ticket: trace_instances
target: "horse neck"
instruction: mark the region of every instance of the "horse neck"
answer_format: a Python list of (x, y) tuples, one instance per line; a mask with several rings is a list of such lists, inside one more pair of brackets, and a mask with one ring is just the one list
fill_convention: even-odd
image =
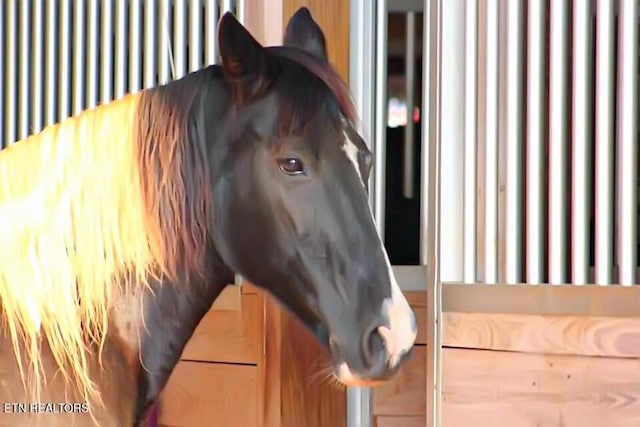
[(135, 293), (122, 294), (117, 297), (111, 320), (111, 335), (120, 345), (123, 355), (132, 370), (137, 373), (138, 383), (138, 418), (142, 417), (144, 413), (155, 400), (166, 383), (194, 330), (225, 286), (233, 281), (233, 274), (216, 253), (209, 251), (207, 258), (208, 269), (206, 278), (191, 275), (188, 280), (167, 281), (151, 281), (149, 289), (140, 289)]

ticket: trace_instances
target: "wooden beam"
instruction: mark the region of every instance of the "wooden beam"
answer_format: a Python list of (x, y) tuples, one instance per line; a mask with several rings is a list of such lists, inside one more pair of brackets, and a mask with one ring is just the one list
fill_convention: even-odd
[(444, 382), (442, 416), (442, 427), (463, 427), (477, 425), (485, 427), (530, 427), (534, 426), (581, 427), (634, 427), (640, 425), (640, 360), (567, 356), (554, 356), (490, 351), (455, 349), (443, 349), (443, 374)]
[(573, 316), (524, 315), (476, 313), (443, 313), (443, 346), (449, 347), (483, 349), (535, 353), (636, 358), (640, 357), (640, 318), (628, 318)]
[(474, 284), (443, 283), (442, 290), (443, 311), (462, 313), (492, 313), (515, 314), (589, 316), (608, 317), (640, 317), (640, 286), (625, 287), (617, 285), (604, 286), (590, 285), (579, 286), (573, 285), (532, 285)]

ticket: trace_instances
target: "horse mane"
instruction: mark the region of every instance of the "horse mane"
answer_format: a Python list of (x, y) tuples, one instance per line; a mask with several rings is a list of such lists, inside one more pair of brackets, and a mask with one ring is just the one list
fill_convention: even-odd
[(0, 151), (0, 302), (3, 328), (12, 341), (23, 383), (27, 384), (19, 350), (24, 347), (27, 364), (35, 380), (35, 393), (39, 396), (42, 377), (41, 344), (46, 339), (58, 367), (65, 378), (74, 382), (85, 398), (100, 402), (100, 394), (88, 373), (88, 358), (96, 349), (101, 353), (107, 334), (109, 312), (118, 293), (129, 292), (149, 286), (150, 278), (183, 276), (186, 272), (202, 273), (209, 183), (203, 150), (197, 143), (187, 144), (188, 115), (199, 87), (183, 81), (200, 77), (189, 77), (165, 86), (130, 95), (67, 119)]

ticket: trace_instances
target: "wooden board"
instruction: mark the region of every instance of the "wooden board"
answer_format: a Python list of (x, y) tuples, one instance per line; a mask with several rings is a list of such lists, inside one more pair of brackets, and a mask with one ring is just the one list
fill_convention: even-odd
[(443, 392), (442, 427), (463, 427), (480, 424), (484, 427), (640, 427), (640, 360), (614, 358), (544, 355), (478, 350), (454, 349), (443, 349)]
[(426, 412), (426, 346), (420, 345), (414, 348), (412, 356), (400, 370), (395, 378), (389, 382), (374, 388), (373, 397), (373, 411), (374, 415), (394, 415), (398, 416), (417, 415), (424, 415)]
[(555, 316), (471, 313), (444, 313), (443, 346), (451, 347), (502, 350), (535, 353), (625, 357), (640, 358), (640, 318), (595, 317), (577, 316)]
[(418, 330), (418, 335), (415, 343), (425, 345), (427, 341), (427, 323), (427, 295), (426, 291), (405, 291), (404, 294), (413, 310), (417, 318)]
[(374, 427), (426, 427), (426, 417), (422, 416), (413, 416), (409, 417), (399, 416), (379, 416), (375, 418)]
[(257, 364), (262, 356), (262, 340), (261, 336), (263, 316), (262, 297), (257, 294), (242, 294), (240, 310), (210, 310), (201, 321), (185, 348), (181, 357), (186, 360)]
[(159, 421), (161, 426), (169, 427), (227, 427), (231, 426), (254, 427), (262, 427), (258, 417), (258, 368), (253, 366), (180, 361), (161, 396), (159, 404)]

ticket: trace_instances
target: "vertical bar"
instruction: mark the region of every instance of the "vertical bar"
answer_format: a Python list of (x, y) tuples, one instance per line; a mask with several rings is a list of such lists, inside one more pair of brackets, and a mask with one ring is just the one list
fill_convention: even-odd
[(419, 257), (420, 265), (424, 266), (429, 265), (433, 269), (431, 245), (433, 236), (430, 228), (433, 211), (431, 211), (432, 195), (431, 159), (432, 141), (436, 141), (436, 109), (437, 79), (438, 73), (436, 57), (437, 53), (437, 24), (435, 11), (436, 7), (434, 0), (425, 3), (423, 12), (422, 59), (422, 95), (421, 122), (421, 135), (420, 142), (421, 146), (420, 199), (420, 244)]
[(32, 81), (30, 102), (31, 110), (31, 133), (37, 133), (41, 131), (43, 127), (43, 70), (44, 66), (43, 59), (43, 48), (44, 40), (43, 36), (44, 28), (44, 5), (42, 0), (34, 0), (33, 7), (32, 35), (33, 39), (32, 52), (32, 60), (31, 60), (33, 76)]
[(614, 6), (612, 0), (597, 0), (596, 7), (596, 63), (595, 136), (596, 152), (595, 169), (595, 283), (604, 285), (612, 282), (613, 254), (613, 157), (614, 135), (613, 127), (614, 113), (614, 74), (613, 70), (614, 62)]
[(373, 170), (374, 180), (373, 184), (374, 196), (374, 208), (373, 212), (380, 237), (384, 243), (385, 205), (385, 183), (386, 149), (387, 103), (386, 93), (387, 79), (387, 0), (378, 0), (376, 12), (376, 39), (375, 46), (376, 50), (375, 57), (376, 64), (375, 87), (375, 127), (374, 164)]
[[(350, 42), (349, 55), (349, 86), (361, 120), (357, 125), (363, 138), (369, 146), (372, 142), (370, 137), (373, 133), (375, 122), (373, 105), (374, 79), (373, 73), (374, 63), (374, 42), (375, 38), (374, 29), (375, 3), (367, 0), (350, 0), (350, 13), (349, 38)], [(346, 395), (346, 427), (359, 427), (363, 425), (369, 427), (372, 423), (371, 417), (366, 419), (367, 423), (363, 423), (363, 414), (371, 414), (372, 396), (368, 389), (357, 387), (348, 387)], [(370, 208), (373, 206), (373, 192), (369, 191)]]
[(479, 155), (480, 159), (478, 180), (482, 190), (479, 201), (479, 220), (480, 228), (478, 238), (478, 250), (481, 261), (478, 267), (479, 279), (486, 283), (495, 283), (497, 278), (498, 203), (498, 126), (499, 40), (499, 7), (498, 0), (487, 0), (482, 4), (483, 9), (481, 25), (485, 39), (483, 45), (482, 66), (478, 69), (483, 81), (479, 92), (478, 133)]
[[(57, 68), (56, 57), (58, 44), (56, 39), (57, 37), (57, 2), (46, 1), (46, 20), (45, 75), (45, 126), (53, 125), (56, 121), (56, 105), (57, 93), (56, 89), (57, 73)], [(9, 44), (8, 57), (15, 57), (15, 53), (11, 55), (12, 45), (15, 46), (9, 37)], [(15, 80), (8, 77), (8, 81), (13, 81)]]
[(87, 16), (88, 20), (88, 38), (86, 42), (87, 48), (87, 75), (86, 98), (86, 108), (91, 109), (97, 105), (98, 100), (99, 72), (98, 63), (99, 23), (98, 19), (99, 15), (99, 7), (98, 0), (89, 0)]
[(75, 116), (84, 110), (86, 76), (85, 69), (85, 42), (86, 38), (85, 17), (85, 1), (76, 1), (74, 5), (73, 48), (73, 91), (72, 112)]
[(237, 18), (240, 22), (244, 24), (246, 11), (245, 10), (245, 0), (236, 0), (236, 10), (237, 8), (236, 14)]
[(415, 80), (415, 12), (411, 11), (406, 13), (406, 33), (405, 56), (405, 67), (406, 77), (405, 82), (407, 121), (404, 135), (403, 176), (403, 194), (405, 198), (409, 199), (413, 198), (414, 170), (414, 124), (413, 120)]
[(218, 8), (216, 0), (206, 0), (205, 22), (206, 20), (205, 29), (205, 43), (206, 47), (205, 58), (205, 65), (211, 65), (217, 63), (217, 34), (216, 32), (218, 16)]
[(526, 131), (527, 148), (526, 155), (527, 160), (526, 175), (526, 210), (527, 214), (526, 229), (526, 282), (530, 284), (538, 284), (543, 282), (544, 250), (545, 211), (544, 182), (545, 176), (544, 143), (546, 139), (545, 132), (545, 121), (546, 41), (545, 32), (546, 0), (529, 0), (528, 4), (527, 47), (527, 108)]
[(173, 9), (174, 14), (173, 19), (173, 43), (174, 49), (172, 50), (174, 57), (174, 78), (182, 78), (186, 73), (187, 66), (186, 57), (186, 46), (187, 46), (185, 38), (186, 0), (174, 2)]
[(159, 84), (164, 85), (170, 81), (171, 61), (170, 55), (171, 53), (171, 42), (169, 36), (169, 15), (170, 5), (169, 0), (160, 0), (157, 34), (158, 40), (158, 48), (159, 68), (158, 72)]
[(465, 3), (465, 65), (464, 112), (464, 245), (464, 263), (463, 280), (467, 283), (473, 283), (476, 279), (476, 203), (477, 121), (477, 79), (478, 15), (477, 1), (473, 0)]
[(127, 60), (127, 24), (126, 20), (127, 0), (117, 0), (116, 5), (115, 43), (115, 54), (114, 99), (118, 99), (124, 96), (126, 92)]
[(442, 212), (440, 200), (442, 187), (441, 166), (441, 148), (442, 136), (441, 129), (442, 107), (443, 46), (442, 42), (443, 24), (443, 0), (431, 0), (425, 5), (424, 18), (423, 61), (425, 65), (423, 105), (427, 114), (423, 115), (423, 140), (429, 140), (422, 145), (428, 145), (428, 182), (422, 182), (428, 190), (428, 215), (427, 260), (428, 267), (427, 286), (427, 336), (428, 348), (426, 372), (426, 409), (427, 427), (441, 427), (442, 379), (442, 287), (440, 262), (441, 254), (441, 230), (440, 221)]
[(129, 93), (137, 93), (141, 88), (141, 62), (142, 58), (141, 43), (141, 39), (140, 35), (142, 22), (141, 21), (141, 0), (130, 0), (129, 3), (129, 64)]
[(109, 103), (113, 98), (113, 9), (111, 0), (101, 1), (102, 8), (101, 11), (101, 49), (100, 53), (101, 65), (101, 85), (100, 98), (102, 103)]
[(157, 13), (156, 8), (157, 4), (157, 0), (146, 0), (145, 5), (144, 30), (144, 87), (148, 89), (153, 87), (156, 85), (158, 68), (157, 70), (156, 56), (152, 53), (160, 49), (156, 46), (156, 41), (158, 34), (156, 23)]
[(18, 56), (19, 60), (19, 75), (18, 110), (18, 139), (25, 139), (29, 134), (29, 100), (30, 64), (30, 53), (31, 35), (32, 29), (30, 23), (30, 1), (20, 1), (19, 13), (20, 51)]
[(232, 7), (232, 1), (230, 0), (223, 0), (222, 2), (222, 6), (221, 15), (227, 12), (233, 12)]
[(5, 145), (10, 145), (16, 141), (16, 107), (17, 95), (16, 91), (17, 67), (17, 62), (18, 24), (18, 0), (10, 0), (7, 5), (7, 11), (6, 15), (7, 21), (7, 32), (6, 39), (7, 53), (6, 74), (4, 83), (7, 88), (5, 110), (6, 114), (5, 119), (5, 127), (4, 131), (5, 137)]
[(189, 71), (192, 72), (199, 70), (201, 68), (202, 56), (202, 43), (201, 43), (203, 32), (201, 22), (202, 24), (201, 14), (202, 10), (200, 0), (193, 0), (190, 2), (189, 29)]
[(519, 0), (508, 0), (501, 3), (504, 11), (504, 39), (499, 40), (504, 48), (503, 67), (504, 82), (501, 104), (500, 146), (502, 150), (502, 158), (500, 183), (504, 218), (499, 221), (501, 225), (504, 239), (500, 239), (502, 252), (501, 256), (502, 280), (509, 284), (521, 283), (522, 263), (522, 247), (521, 243), (522, 219), (521, 199), (522, 193), (522, 155), (524, 130), (523, 99), (524, 92), (523, 87), (523, 2)]
[(568, 112), (567, 103), (568, 51), (567, 46), (568, 36), (568, 5), (566, 0), (556, 0), (551, 2), (550, 15), (550, 60), (549, 119), (549, 182), (553, 184), (549, 186), (549, 283), (554, 284), (560, 284), (565, 282), (567, 278), (566, 274), (567, 258), (566, 254), (567, 244), (567, 175), (567, 134)]
[(636, 283), (636, 276), (638, 233), (637, 226), (638, 204), (638, 103), (638, 45), (639, 41), (638, 0), (620, 0), (618, 27), (618, 50), (617, 127), (617, 218), (617, 262), (619, 270), (618, 284), (631, 285)]
[(592, 13), (590, 0), (573, 3), (573, 68), (572, 82), (573, 86), (572, 109), (572, 182), (571, 247), (572, 270), (571, 283), (576, 284), (586, 284), (589, 279), (589, 229), (591, 214), (591, 187), (590, 183), (591, 175), (591, 110), (592, 102), (590, 89), (592, 85), (591, 71), (592, 67), (591, 56), (593, 50), (591, 25)]
[(58, 122), (70, 116), (70, 108), (71, 95), (70, 86), (70, 49), (71, 45), (69, 28), (71, 28), (70, 11), (70, 0), (60, 0), (59, 41), (59, 50), (58, 99)]

